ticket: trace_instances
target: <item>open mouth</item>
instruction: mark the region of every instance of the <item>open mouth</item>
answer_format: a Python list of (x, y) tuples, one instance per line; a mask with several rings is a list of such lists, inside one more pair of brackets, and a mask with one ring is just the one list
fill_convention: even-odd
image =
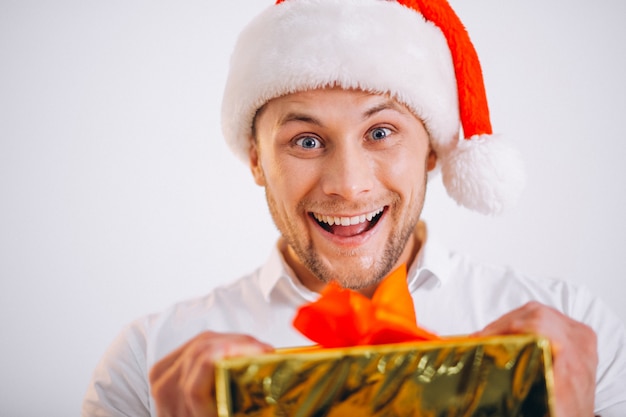
[(326, 231), (334, 235), (345, 237), (355, 236), (370, 230), (375, 226), (385, 212), (385, 206), (369, 213), (350, 217), (340, 217), (324, 215), (319, 213), (310, 213), (310, 216)]

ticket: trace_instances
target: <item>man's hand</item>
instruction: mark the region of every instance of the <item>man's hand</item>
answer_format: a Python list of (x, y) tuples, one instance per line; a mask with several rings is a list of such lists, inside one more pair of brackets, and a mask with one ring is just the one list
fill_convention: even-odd
[(151, 370), (149, 376), (152, 394), (155, 400), (157, 411), (159, 417), (213, 417), (217, 415), (214, 387), (214, 365), (216, 361), (228, 357), (259, 354), (272, 351), (273, 348), (249, 336), (237, 334), (225, 334), (210, 332), (206, 332), (197, 336), (155, 364)]
[(591, 328), (566, 316), (554, 309), (536, 302), (530, 302), (525, 305), (501, 317), (476, 334), (476, 336), (490, 336), (495, 335), (532, 333), (541, 335), (548, 338), (552, 344), (553, 364), (555, 387), (555, 412), (557, 417), (593, 417), (596, 371), (598, 362), (596, 334)]

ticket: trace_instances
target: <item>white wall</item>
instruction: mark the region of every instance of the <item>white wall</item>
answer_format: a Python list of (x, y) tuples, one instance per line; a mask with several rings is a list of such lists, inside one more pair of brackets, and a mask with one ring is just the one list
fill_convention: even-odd
[[(159, 310), (180, 299), (200, 294), (255, 267), (264, 259), (277, 235), (268, 216), (261, 190), (253, 185), (247, 169), (225, 150), (219, 125), (219, 106), (229, 52), (237, 32), (248, 19), (271, 2), (259, 0), (201, 1), (170, 1), (0, 0), (0, 397), (0, 416), (76, 416), (90, 373), (109, 342), (124, 324), (143, 313)], [(495, 129), (511, 138), (524, 154), (529, 172), (529, 186), (518, 208), (501, 218), (484, 218), (456, 207), (434, 182), (425, 214), (433, 234), (454, 247), (467, 251), (486, 261), (511, 264), (533, 274), (559, 277), (590, 286), (625, 320), (626, 220), (626, 171), (623, 126), (626, 104), (625, 2), (620, 0), (576, 1), (547, 1), (455, 0), (453, 4), (470, 30), (483, 63)]]

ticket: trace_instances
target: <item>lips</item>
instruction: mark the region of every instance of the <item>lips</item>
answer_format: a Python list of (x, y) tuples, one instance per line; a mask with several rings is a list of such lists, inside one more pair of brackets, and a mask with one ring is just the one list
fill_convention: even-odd
[(311, 213), (311, 215), (314, 219), (322, 228), (328, 232), (338, 236), (347, 237), (355, 236), (371, 229), (378, 221), (381, 218), (385, 208), (382, 207), (368, 213), (354, 216), (339, 216), (327, 215), (319, 213)]

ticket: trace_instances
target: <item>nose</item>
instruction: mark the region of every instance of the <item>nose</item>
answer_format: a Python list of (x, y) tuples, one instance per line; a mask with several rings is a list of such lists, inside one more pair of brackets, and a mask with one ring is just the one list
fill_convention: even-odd
[(371, 191), (375, 182), (375, 163), (368, 150), (358, 144), (351, 142), (335, 146), (328, 156), (324, 164), (324, 171), (322, 188), (325, 194), (332, 196), (339, 196), (347, 200), (355, 200), (363, 197), (362, 194)]

